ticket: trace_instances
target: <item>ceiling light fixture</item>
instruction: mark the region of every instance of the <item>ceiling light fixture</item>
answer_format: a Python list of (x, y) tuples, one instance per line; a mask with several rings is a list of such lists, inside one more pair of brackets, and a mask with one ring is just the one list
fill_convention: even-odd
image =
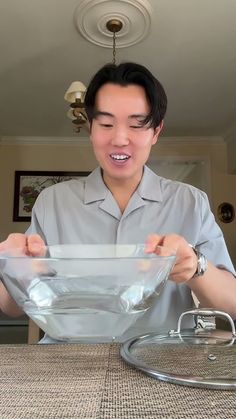
[[(151, 8), (148, 0), (82, 0), (76, 9), (74, 17), (76, 26), (81, 35), (91, 42), (97, 45), (108, 48), (112, 48), (112, 55), (113, 53), (112, 63), (116, 64), (116, 54), (117, 48), (127, 47), (136, 44), (145, 38), (149, 32), (151, 20)], [(84, 102), (86, 91), (86, 87), (80, 80), (72, 83), (66, 92), (64, 97), (70, 104), (70, 108), (66, 115), (72, 120), (75, 127), (75, 131), (79, 133), (82, 128), (89, 129), (89, 122), (85, 111)]]

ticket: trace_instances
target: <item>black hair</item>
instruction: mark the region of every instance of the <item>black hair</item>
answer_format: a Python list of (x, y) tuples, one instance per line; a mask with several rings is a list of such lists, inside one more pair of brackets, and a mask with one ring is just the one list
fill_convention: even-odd
[(99, 89), (106, 83), (112, 83), (124, 86), (135, 84), (143, 87), (150, 106), (150, 111), (149, 113), (143, 122), (154, 129), (159, 126), (165, 115), (167, 106), (167, 97), (164, 89), (161, 84), (146, 67), (136, 63), (126, 62), (118, 65), (112, 64), (107, 64), (100, 69), (94, 76), (90, 82), (85, 97), (85, 108), (89, 121), (92, 122), (96, 112), (95, 105), (96, 95)]

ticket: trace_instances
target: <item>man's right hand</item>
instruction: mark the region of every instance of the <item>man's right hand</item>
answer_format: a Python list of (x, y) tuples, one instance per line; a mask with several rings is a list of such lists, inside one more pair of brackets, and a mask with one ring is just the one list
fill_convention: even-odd
[[(0, 255), (5, 254), (13, 256), (25, 256), (23, 255), (32, 256), (44, 256), (46, 253), (46, 249), (45, 244), (41, 237), (38, 234), (26, 236), (25, 234), (18, 233), (10, 234), (6, 240), (0, 243)], [(8, 292), (2, 282), (0, 282), (0, 310), (10, 316), (16, 317), (21, 315), (24, 313)]]
[(27, 235), (19, 233), (10, 234), (6, 240), (0, 243), (0, 253), (9, 253), (13, 256), (21, 255), (34, 256), (44, 256), (46, 252), (45, 244), (41, 237), (37, 234), (27, 236)]

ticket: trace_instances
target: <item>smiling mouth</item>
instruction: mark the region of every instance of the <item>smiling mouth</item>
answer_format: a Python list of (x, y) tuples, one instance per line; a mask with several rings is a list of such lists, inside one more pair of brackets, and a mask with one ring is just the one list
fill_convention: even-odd
[(113, 161), (122, 162), (127, 161), (130, 157), (129, 155), (121, 154), (110, 154), (110, 158), (111, 157)]

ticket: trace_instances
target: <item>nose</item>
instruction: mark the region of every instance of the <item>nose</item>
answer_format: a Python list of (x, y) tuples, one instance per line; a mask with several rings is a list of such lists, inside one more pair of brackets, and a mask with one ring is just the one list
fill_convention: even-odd
[(112, 137), (111, 141), (112, 145), (118, 146), (121, 147), (129, 144), (129, 137), (128, 130), (126, 127), (122, 126), (115, 126), (112, 133)]

